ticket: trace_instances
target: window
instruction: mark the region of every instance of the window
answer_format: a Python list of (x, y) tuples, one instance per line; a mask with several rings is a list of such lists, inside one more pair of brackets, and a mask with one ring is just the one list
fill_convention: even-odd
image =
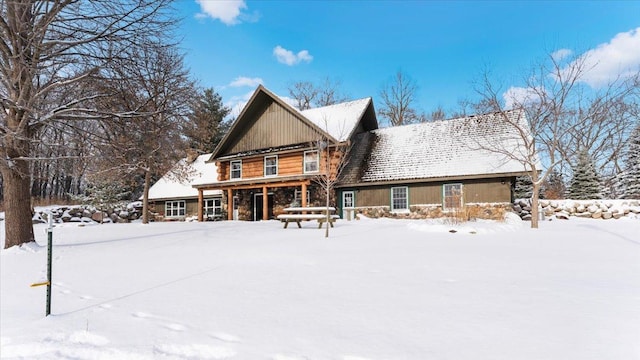
[(304, 173), (317, 172), (319, 168), (319, 154), (317, 150), (311, 150), (313, 151), (308, 151), (304, 152)]
[(184, 217), (186, 212), (185, 201), (168, 201), (166, 202), (165, 203), (165, 216), (168, 217)]
[(242, 163), (241, 159), (236, 161), (231, 161), (231, 169), (230, 178), (233, 179), (238, 179), (242, 178)]
[(392, 204), (391, 211), (405, 210), (409, 210), (408, 201), (408, 187), (391, 187), (391, 206)]
[(204, 202), (204, 215), (207, 217), (220, 217), (222, 213), (222, 207), (221, 198), (213, 198), (211, 199), (205, 199)]
[[(298, 205), (295, 206), (301, 206), (302, 204), (302, 191), (297, 189), (295, 191), (294, 199), (294, 203)], [(307, 206), (310, 201), (310, 191), (308, 190), (307, 189), (306, 194)]]
[(265, 156), (264, 161), (264, 176), (274, 176), (278, 175), (278, 157), (276, 156)]
[(462, 184), (459, 183), (455, 184), (443, 184), (443, 210), (449, 210), (456, 209), (462, 207), (463, 201)]

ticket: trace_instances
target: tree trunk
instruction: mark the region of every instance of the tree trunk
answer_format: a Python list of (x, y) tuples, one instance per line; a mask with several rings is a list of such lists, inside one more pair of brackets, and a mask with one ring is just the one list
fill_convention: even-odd
[(539, 197), (540, 185), (538, 177), (537, 169), (534, 168), (531, 175), (533, 187), (532, 191), (531, 212), (531, 228), (538, 228), (539, 210), (538, 212), (539, 206)]
[(149, 196), (149, 192), (151, 177), (151, 173), (149, 170), (145, 171), (145, 177), (143, 193), (143, 212), (142, 223), (144, 224), (148, 224), (149, 222), (148, 200)]
[(32, 222), (32, 218), (30, 188), (30, 183), (28, 165), (24, 160), (13, 160), (14, 163), (12, 168), (8, 168), (2, 167), (2, 174), (4, 182), (5, 230), (5, 249), (14, 246), (34, 241), (34, 235)]

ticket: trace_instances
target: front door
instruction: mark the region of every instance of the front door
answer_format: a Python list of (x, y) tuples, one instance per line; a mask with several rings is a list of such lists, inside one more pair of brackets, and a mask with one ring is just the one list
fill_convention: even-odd
[[(259, 221), (263, 219), (263, 204), (264, 198), (262, 193), (254, 193), (253, 220), (255, 221)], [(268, 211), (267, 218), (270, 219), (273, 217), (273, 194), (268, 194), (267, 199), (268, 203), (267, 205)]]
[(353, 219), (354, 215), (355, 201), (355, 196), (354, 191), (344, 191), (342, 194), (342, 218), (349, 220)]

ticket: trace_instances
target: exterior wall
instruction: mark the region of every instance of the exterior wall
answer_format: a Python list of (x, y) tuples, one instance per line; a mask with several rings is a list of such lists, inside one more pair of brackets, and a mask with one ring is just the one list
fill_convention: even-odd
[[(294, 205), (299, 206), (295, 204), (295, 191), (300, 190), (293, 187), (270, 188), (268, 194), (273, 194), (273, 202), (270, 207), (274, 219), (278, 215), (284, 213), (283, 209)], [(238, 220), (249, 221), (254, 221), (254, 195), (262, 190), (254, 189), (245, 189), (241, 190), (234, 190), (233, 194), (239, 198)], [(321, 206), (326, 202), (325, 195), (319, 186), (314, 184), (307, 187), (309, 193), (308, 206)]]
[[(278, 155), (278, 175), (273, 178), (288, 176), (304, 175), (304, 151), (280, 154), (275, 153), (271, 154), (266, 154), (268, 156)], [(242, 175), (241, 179), (264, 178), (264, 165), (265, 155), (242, 158)], [(218, 174), (218, 181), (223, 181), (230, 180), (230, 176), (231, 168), (230, 164), (231, 160), (226, 161), (221, 161), (217, 162)], [(337, 166), (340, 161), (341, 153), (332, 152), (330, 170), (335, 173)], [(326, 153), (322, 152), (319, 162), (319, 168), (323, 173), (326, 163)]]
[(256, 120), (247, 125), (248, 128), (243, 133), (241, 138), (237, 139), (234, 144), (229, 147), (225, 154), (239, 153), (257, 149), (265, 149), (284, 146), (292, 144), (298, 144), (313, 141), (319, 137), (315, 130), (292, 113), (284, 108), (279, 104), (275, 102), (271, 102), (263, 111), (256, 116)]
[[(390, 185), (356, 188), (343, 188), (339, 193), (339, 200), (343, 191), (355, 190), (355, 205), (357, 212), (369, 217), (425, 218), (434, 218), (448, 216), (451, 212), (446, 212), (442, 210), (443, 196), (443, 184), (449, 184), (462, 183), (465, 210), (475, 217), (482, 218), (489, 218), (500, 217), (505, 211), (511, 207), (512, 197), (512, 188), (513, 178), (499, 178), (495, 179), (487, 179), (440, 182), (399, 185)], [(409, 211), (394, 213), (390, 211), (391, 195), (391, 187), (408, 186), (409, 206)]]

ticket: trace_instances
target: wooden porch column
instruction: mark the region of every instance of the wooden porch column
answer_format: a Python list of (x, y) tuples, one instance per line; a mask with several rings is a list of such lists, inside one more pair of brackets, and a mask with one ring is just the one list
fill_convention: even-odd
[(233, 220), (233, 210), (234, 212), (233, 205), (233, 194), (232, 189), (227, 189), (227, 195), (228, 201), (227, 210), (228, 216), (228, 220)]
[(268, 220), (268, 188), (265, 186), (264, 185), (262, 189), (263, 199), (263, 215), (262, 220)]
[(203, 221), (203, 189), (199, 188), (198, 191), (198, 221), (201, 222)]
[(302, 183), (301, 188), (302, 193), (301, 196), (301, 206), (306, 208), (308, 199), (307, 198), (307, 187), (306, 183)]

